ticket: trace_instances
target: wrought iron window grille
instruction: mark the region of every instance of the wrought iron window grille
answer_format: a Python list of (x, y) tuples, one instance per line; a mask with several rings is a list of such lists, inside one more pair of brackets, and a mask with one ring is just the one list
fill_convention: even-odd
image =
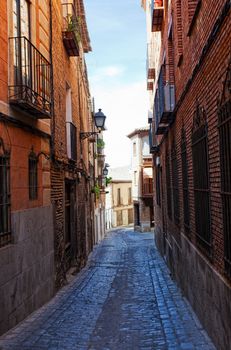
[(10, 152), (5, 149), (4, 143), (2, 138), (0, 138), (0, 248), (12, 242), (11, 229), (11, 224), (10, 209), (11, 205), (10, 184)]
[(174, 222), (177, 224), (179, 224), (180, 220), (180, 216), (179, 199), (179, 192), (178, 173), (178, 165), (176, 147), (175, 142), (173, 142), (171, 152), (172, 173), (172, 182), (173, 202), (173, 206)]
[(166, 177), (167, 195), (167, 210), (168, 216), (171, 220), (172, 218), (172, 192), (171, 181), (170, 164), (170, 158), (168, 152), (166, 154), (165, 161), (166, 159), (165, 169), (166, 173)]
[(190, 218), (189, 203), (189, 199), (188, 178), (188, 167), (187, 150), (187, 146), (185, 129), (183, 127), (181, 134), (181, 158), (182, 174), (182, 178), (183, 198), (183, 216), (184, 226), (186, 230), (187, 234), (189, 232)]
[(32, 200), (36, 200), (38, 197), (38, 158), (34, 151), (33, 152), (33, 147), (29, 155), (29, 168), (28, 166), (29, 172), (29, 199)]
[(193, 167), (194, 195), (195, 216), (196, 232), (197, 240), (199, 247), (203, 250), (205, 254), (211, 257), (211, 243), (212, 239), (211, 234), (211, 224), (210, 201), (209, 167), (208, 166), (208, 153), (207, 130), (207, 121), (206, 114), (204, 108), (197, 103), (196, 109), (194, 115), (193, 125), (192, 132), (192, 145)]
[(221, 179), (221, 193), (222, 203), (223, 223), (224, 245), (224, 254), (225, 272), (228, 277), (231, 278), (231, 222), (230, 218), (231, 206), (231, 62), (230, 60), (228, 67), (225, 80), (223, 86), (222, 93), (219, 101), (218, 102), (218, 127), (219, 131), (220, 153)]

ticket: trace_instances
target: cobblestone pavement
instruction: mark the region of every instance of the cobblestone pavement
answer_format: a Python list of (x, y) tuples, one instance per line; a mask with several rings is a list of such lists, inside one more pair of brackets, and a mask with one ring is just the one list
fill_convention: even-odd
[(149, 233), (141, 234), (128, 229), (111, 232), (104, 241), (95, 248), (86, 267), (76, 277), (69, 285), (65, 287), (47, 304), (34, 313), (19, 325), (0, 338), (0, 350), (59, 350), (83, 350), (87, 349), (106, 350), (187, 350), (195, 349), (202, 350), (216, 350), (190, 307), (169, 275), (169, 271), (154, 245), (153, 234)]

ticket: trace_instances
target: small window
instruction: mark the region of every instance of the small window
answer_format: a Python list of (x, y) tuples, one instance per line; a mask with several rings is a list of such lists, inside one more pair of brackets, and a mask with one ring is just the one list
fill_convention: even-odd
[(130, 186), (128, 189), (128, 204), (131, 204), (132, 202), (132, 190)]
[(121, 191), (119, 187), (117, 190), (117, 205), (121, 205)]
[(29, 155), (29, 199), (32, 200), (36, 200), (38, 197), (38, 160), (36, 155), (32, 150), (30, 154)]
[(137, 186), (137, 171), (134, 171), (134, 185)]
[(160, 185), (161, 169), (159, 165), (156, 168), (156, 202), (158, 206), (161, 206), (161, 194), (160, 190), (161, 192)]
[(10, 243), (11, 242), (10, 223), (10, 171), (9, 154), (5, 151), (3, 142), (1, 138), (0, 139), (0, 247), (1, 247)]
[(136, 142), (134, 142), (133, 145), (133, 155), (135, 158), (137, 154), (136, 147)]

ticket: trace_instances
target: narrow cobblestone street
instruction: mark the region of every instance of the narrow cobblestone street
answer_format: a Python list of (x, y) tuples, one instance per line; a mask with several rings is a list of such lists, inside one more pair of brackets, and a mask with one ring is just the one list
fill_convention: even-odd
[(60, 349), (71, 350), (97, 349), (102, 350), (153, 350), (174, 350), (189, 350), (193, 349), (204, 350), (211, 350), (215, 349), (190, 307), (169, 275), (169, 271), (155, 247), (152, 233), (140, 234), (129, 229), (112, 231), (94, 250), (86, 267), (65, 287), (48, 303), (12, 330), (0, 338), (0, 349), (23, 350), (56, 350)]

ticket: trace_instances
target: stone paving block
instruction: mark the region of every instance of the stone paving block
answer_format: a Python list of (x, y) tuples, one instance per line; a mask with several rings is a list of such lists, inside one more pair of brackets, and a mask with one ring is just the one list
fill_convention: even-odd
[(86, 267), (47, 304), (41, 308), (18, 326), (0, 338), (0, 350), (91, 350), (211, 350), (216, 350), (191, 308), (172, 279), (165, 263), (154, 246), (153, 233), (139, 233), (124, 229), (119, 231), (111, 232), (93, 251)]

